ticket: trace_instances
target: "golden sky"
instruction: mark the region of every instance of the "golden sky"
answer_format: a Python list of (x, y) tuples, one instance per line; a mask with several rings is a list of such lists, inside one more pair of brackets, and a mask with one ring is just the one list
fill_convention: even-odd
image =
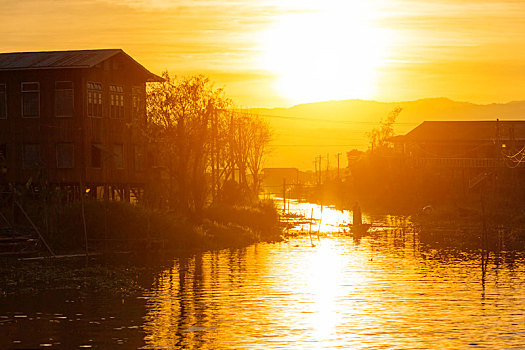
[(426, 97), (447, 97), (457, 100), (485, 103), (525, 100), (525, 1), (405, 0), (232, 0), (0, 0), (0, 52), (108, 48), (122, 48), (156, 74), (166, 69), (178, 75), (201, 73), (209, 75), (218, 87), (225, 87), (228, 95), (239, 105), (250, 107), (261, 106), (289, 106), (297, 103), (356, 98), (389, 101), (411, 100)]

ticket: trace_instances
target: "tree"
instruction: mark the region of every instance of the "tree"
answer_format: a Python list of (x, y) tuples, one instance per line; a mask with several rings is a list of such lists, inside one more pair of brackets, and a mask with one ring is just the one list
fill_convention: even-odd
[(253, 198), (257, 197), (260, 185), (261, 179), (262, 162), (271, 138), (271, 133), (268, 124), (256, 115), (242, 112), (235, 112), (232, 118), (232, 125), (233, 129), (231, 133), (230, 144), (234, 163), (238, 170), (239, 176), (238, 180), (241, 191)]
[(394, 125), (398, 116), (402, 111), (402, 107), (397, 107), (390, 112), (385, 120), (381, 120), (379, 127), (372, 130), (368, 135), (370, 142), (369, 149), (371, 153), (381, 153), (392, 149), (392, 145), (389, 139), (394, 136)]
[[(229, 188), (241, 188), (240, 195), (254, 197), (258, 193), (262, 160), (270, 140), (269, 126), (257, 116), (246, 113), (235, 111), (231, 100), (226, 98), (222, 89), (215, 89), (207, 77), (199, 76), (178, 79), (169, 76), (168, 72), (163, 72), (164, 82), (151, 84), (148, 89), (147, 102), (148, 124), (146, 131), (156, 157), (164, 160), (169, 180), (163, 184), (169, 205), (179, 208), (188, 213), (198, 217), (209, 199), (216, 201), (225, 184), (229, 184)], [(238, 184), (233, 184), (236, 167), (239, 171)]]
[(211, 163), (211, 153), (216, 142), (216, 137), (213, 132), (212, 121), (220, 111), (224, 111), (231, 105), (231, 101), (226, 98), (222, 89), (215, 89), (207, 77), (201, 76), (195, 76), (179, 79), (170, 77), (168, 72), (163, 72), (165, 82), (153, 84), (149, 87), (147, 107), (149, 125), (148, 130), (151, 142), (157, 145), (156, 149), (165, 160), (169, 176), (169, 202), (186, 212), (199, 216), (201, 211), (205, 204), (209, 190), (207, 171)]
[(252, 193), (256, 195), (258, 194), (260, 187), (262, 166), (264, 157), (268, 150), (268, 146), (271, 140), (271, 132), (267, 122), (258, 117), (256, 117), (251, 119), (249, 126), (246, 131), (250, 138), (251, 144), (248, 153), (247, 165), (252, 175)]

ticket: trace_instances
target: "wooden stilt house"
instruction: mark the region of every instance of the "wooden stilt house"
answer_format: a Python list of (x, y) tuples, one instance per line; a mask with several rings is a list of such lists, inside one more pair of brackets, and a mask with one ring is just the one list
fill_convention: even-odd
[(103, 192), (106, 196), (119, 194), (120, 198), (129, 199), (130, 191), (139, 195), (147, 182), (148, 172), (148, 161), (146, 143), (142, 131), (146, 122), (145, 103), (145, 87), (147, 82), (162, 81), (160, 77), (149, 71), (119, 48), (98, 50), (4, 53), (0, 55), (0, 186), (31, 182), (37, 185), (41, 183), (57, 186), (86, 186), (94, 194)]

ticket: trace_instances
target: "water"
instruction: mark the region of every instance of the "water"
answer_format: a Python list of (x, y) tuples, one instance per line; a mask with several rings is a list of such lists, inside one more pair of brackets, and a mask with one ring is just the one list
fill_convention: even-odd
[[(350, 213), (323, 208), (323, 219), (313, 232), (321, 231), (321, 235), (293, 237), (284, 242), (255, 244), (244, 249), (212, 252), (176, 259), (154, 276), (154, 283), (141, 295), (123, 299), (98, 295), (79, 296), (71, 290), (32, 296), (0, 299), (0, 348), (92, 348), (277, 349), (392, 349), (525, 348), (525, 256), (521, 253), (506, 252), (491, 257), (486, 272), (482, 271), (479, 253), (440, 249), (421, 245), (402, 217), (364, 217), (365, 221), (381, 224), (370, 235), (357, 241), (342, 232), (341, 220), (351, 222)], [(310, 215), (312, 205), (300, 204), (302, 208)], [(408, 228), (393, 230), (385, 228), (395, 225)]]

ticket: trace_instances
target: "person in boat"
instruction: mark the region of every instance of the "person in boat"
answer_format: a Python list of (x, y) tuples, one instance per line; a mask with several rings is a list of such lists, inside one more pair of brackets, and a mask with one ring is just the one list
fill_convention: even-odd
[(362, 216), (361, 209), (357, 201), (356, 201), (353, 207), (353, 226), (358, 226), (362, 225)]

